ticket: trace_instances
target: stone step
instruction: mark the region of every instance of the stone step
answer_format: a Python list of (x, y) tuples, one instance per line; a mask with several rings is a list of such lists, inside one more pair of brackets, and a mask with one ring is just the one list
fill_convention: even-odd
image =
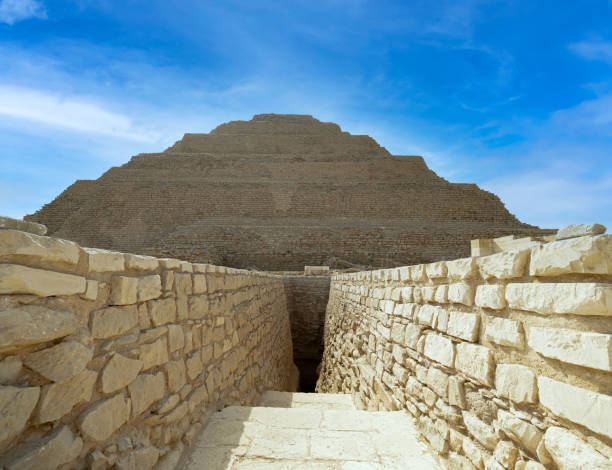
[(345, 395), (292, 394), (267, 393), (262, 399), (263, 404), (277, 402), (284, 398), (285, 402), (314, 404), (320, 399), (321, 407), (282, 408), (269, 406), (253, 407), (229, 407), (213, 415), (200, 435), (196, 438), (191, 454), (187, 456), (181, 468), (185, 470), (222, 470), (297, 469), (377, 470), (390, 469), (437, 470), (441, 468), (424, 443), (418, 437), (418, 432), (411, 417), (403, 411), (387, 412), (370, 412), (351, 409), (325, 409), (336, 405), (348, 406)]
[(268, 391), (262, 395), (258, 406), (263, 407), (294, 408), (312, 408), (342, 410), (354, 410), (356, 409), (353, 403), (352, 395), (346, 394), (299, 393)]

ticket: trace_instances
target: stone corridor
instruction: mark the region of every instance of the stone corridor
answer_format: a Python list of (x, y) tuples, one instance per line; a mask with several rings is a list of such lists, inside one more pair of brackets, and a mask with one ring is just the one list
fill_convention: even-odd
[(418, 433), (410, 416), (403, 411), (385, 412), (358, 411), (354, 408), (351, 395), (266, 392), (257, 407), (228, 407), (212, 416), (204, 430), (196, 440), (191, 454), (187, 458), (181, 470), (325, 470), (329, 469), (346, 470), (437, 470), (441, 468), (428, 450), (426, 445), (418, 439)]

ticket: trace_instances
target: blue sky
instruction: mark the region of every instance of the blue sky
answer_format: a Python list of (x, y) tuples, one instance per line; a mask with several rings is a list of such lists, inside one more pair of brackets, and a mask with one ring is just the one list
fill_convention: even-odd
[(94, 179), (111, 166), (123, 164), (135, 153), (163, 150), (187, 132), (207, 132), (220, 123), (266, 112), (311, 114), (321, 120), (335, 122), (351, 133), (368, 133), (395, 155), (422, 154), (431, 168), (451, 182), (472, 182), (499, 195), (510, 211), (526, 222), (550, 228), (572, 223), (604, 222), (612, 231), (612, 0), (468, 1), (265, 0), (188, 1), (0, 0), (0, 214), (21, 217), (50, 201), (76, 179)]

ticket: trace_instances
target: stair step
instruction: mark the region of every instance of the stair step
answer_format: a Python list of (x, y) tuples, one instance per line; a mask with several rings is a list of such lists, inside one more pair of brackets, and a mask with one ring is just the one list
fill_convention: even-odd
[(262, 396), (258, 405), (262, 407), (299, 408), (314, 408), (343, 410), (355, 410), (353, 400), (351, 394), (293, 393), (287, 392), (267, 391)]

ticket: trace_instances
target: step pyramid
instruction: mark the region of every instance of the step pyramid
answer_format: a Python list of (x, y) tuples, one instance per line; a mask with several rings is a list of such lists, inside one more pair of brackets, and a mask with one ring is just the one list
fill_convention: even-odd
[(183, 470), (375, 470), (437, 470), (441, 468), (426, 446), (419, 438), (411, 417), (403, 411), (373, 412), (356, 410), (349, 395), (266, 392), (257, 407), (232, 406), (214, 414), (194, 443), (192, 451), (183, 464)]
[(498, 197), (471, 184), (453, 184), (436, 175), (420, 156), (392, 156), (371, 137), (343, 132), (338, 125), (319, 121), (311, 116), (263, 114), (254, 116), (250, 121), (236, 121), (222, 124), (208, 134), (188, 134), (164, 152), (138, 155), (122, 166), (110, 169), (97, 180), (78, 180), (54, 200), (26, 219), (47, 225), (50, 235), (75, 241), (86, 246), (243, 268), (257, 268), (269, 270), (302, 270), (304, 265), (327, 265), (338, 268), (392, 267), (469, 256), (470, 240), (513, 235), (536, 236), (547, 232), (521, 222), (508, 212)]

